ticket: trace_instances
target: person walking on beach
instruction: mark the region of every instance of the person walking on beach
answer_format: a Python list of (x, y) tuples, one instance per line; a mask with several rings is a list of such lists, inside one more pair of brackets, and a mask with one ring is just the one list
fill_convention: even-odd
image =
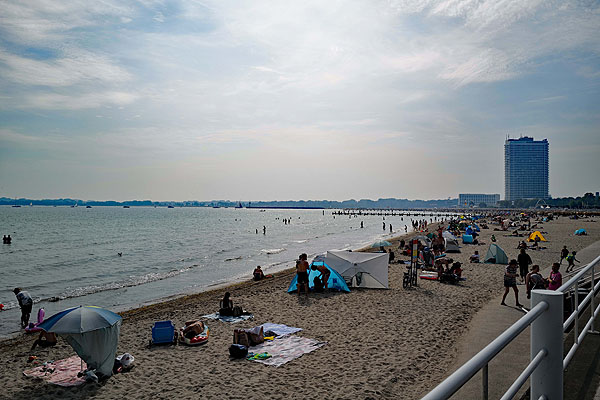
[(568, 251), (566, 244), (561, 251), (560, 256), (560, 260), (559, 264), (562, 265), (562, 261), (565, 259), (566, 259), (569, 254), (569, 249)]
[(530, 257), (526, 252), (522, 247), (518, 256), (517, 260), (519, 265), (521, 280), (524, 281), (526, 276), (528, 273), (529, 265), (531, 265), (532, 261)]
[(573, 251), (571, 255), (569, 255), (566, 257), (568, 264), (566, 271), (567, 272), (571, 271), (573, 270), (575, 266), (574, 263), (575, 261), (579, 263), (580, 261), (575, 258), (575, 257), (577, 253), (576, 251)]
[(505, 300), (511, 288), (513, 288), (515, 294), (516, 304), (517, 307), (523, 307), (519, 302), (518, 295), (518, 290), (516, 282), (518, 264), (516, 260), (512, 259), (506, 268), (504, 278), (504, 283), (505, 291), (502, 300), (501, 305), (506, 305)]
[(15, 288), (13, 291), (18, 301), (19, 305), (21, 309), (21, 327), (24, 328), (28, 326), (33, 304), (33, 300), (29, 293), (26, 291), (21, 290), (21, 288)]
[(297, 284), (298, 296), (300, 293), (300, 288), (304, 286), (305, 293), (308, 297), (309, 286), (309, 282), (308, 273), (309, 265), (307, 261), (307, 253), (302, 253), (299, 257), (299, 259), (296, 264), (297, 274)]

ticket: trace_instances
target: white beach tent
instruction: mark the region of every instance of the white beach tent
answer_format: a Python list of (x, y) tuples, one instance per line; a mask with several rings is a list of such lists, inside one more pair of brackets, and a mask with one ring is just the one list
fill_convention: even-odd
[(374, 288), (389, 288), (388, 279), (388, 271), (389, 253), (383, 253), (353, 252), (332, 250), (327, 252), (324, 258), (325, 262), (339, 273), (351, 287)]

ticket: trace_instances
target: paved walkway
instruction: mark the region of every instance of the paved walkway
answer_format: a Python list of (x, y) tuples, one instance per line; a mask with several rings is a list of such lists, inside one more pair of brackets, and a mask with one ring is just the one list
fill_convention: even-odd
[[(500, 307), (501, 295), (482, 308), (475, 316), (472, 321), (468, 332), (463, 336), (459, 345), (459, 356), (457, 362), (453, 367), (452, 372), (462, 365), (525, 314), (514, 306), (514, 296), (511, 290), (507, 299), (508, 307)], [(600, 400), (600, 390), (596, 390), (600, 381), (600, 337), (594, 337), (590, 340), (588, 335), (584, 341), (587, 349), (580, 348), (565, 374), (565, 393), (576, 393), (576, 396), (565, 396), (565, 399), (588, 399)], [(489, 399), (497, 399), (501, 397), (530, 361), (530, 340), (529, 327), (518, 336), (518, 337), (493, 359), (489, 366)], [(482, 385), (481, 372), (478, 372), (470, 381), (454, 395), (451, 399), (482, 399)], [(577, 253), (577, 257), (584, 265), (600, 255), (600, 240)], [(530, 384), (526, 383), (517, 396), (518, 399), (524, 394)], [(524, 286), (519, 286), (520, 292), (524, 293)], [(543, 271), (544, 276), (548, 275), (549, 271)], [(600, 321), (597, 326), (600, 330)]]

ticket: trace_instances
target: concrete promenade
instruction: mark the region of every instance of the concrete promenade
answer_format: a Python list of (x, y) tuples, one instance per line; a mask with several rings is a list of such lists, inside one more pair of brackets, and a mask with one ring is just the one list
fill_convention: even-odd
[[(514, 297), (511, 291), (507, 300), (508, 306), (500, 306), (502, 295), (497, 297), (482, 308), (473, 319), (467, 333), (461, 338), (457, 362), (449, 373), (453, 372), (525, 314), (514, 306)], [(591, 399), (600, 400), (600, 391), (598, 387), (600, 383), (600, 335), (587, 335), (564, 375), (565, 399)], [(529, 327), (518, 336), (518, 337), (493, 359), (489, 366), (489, 399), (497, 399), (501, 397), (530, 361), (530, 340)], [(482, 399), (482, 383), (481, 372), (478, 373), (451, 398), (453, 399)], [(600, 254), (600, 240), (576, 253), (582, 264), (587, 264)], [(530, 309), (530, 301), (526, 299), (524, 285), (519, 285), (521, 303)], [(526, 383), (516, 398), (521, 398), (527, 391), (530, 383)], [(572, 334), (565, 339), (565, 352), (573, 341)], [(549, 275), (549, 269), (543, 272), (544, 277)], [(595, 329), (600, 329), (600, 319)]]

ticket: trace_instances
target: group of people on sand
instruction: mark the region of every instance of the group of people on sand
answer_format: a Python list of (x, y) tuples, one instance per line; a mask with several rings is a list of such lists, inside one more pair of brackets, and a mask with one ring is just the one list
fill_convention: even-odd
[(297, 284), (297, 292), (299, 296), (302, 291), (308, 296), (309, 290), (309, 269), (313, 271), (317, 271), (321, 274), (314, 277), (313, 280), (315, 292), (316, 291), (328, 290), (328, 282), (331, 272), (323, 263), (313, 263), (311, 267), (308, 262), (306, 253), (302, 253), (296, 262)]

